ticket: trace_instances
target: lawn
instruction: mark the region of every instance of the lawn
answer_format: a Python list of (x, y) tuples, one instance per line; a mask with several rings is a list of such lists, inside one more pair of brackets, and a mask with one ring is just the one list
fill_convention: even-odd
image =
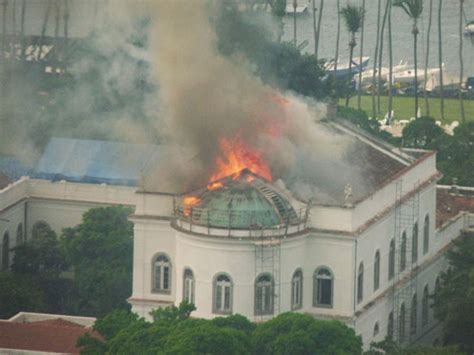
[[(415, 99), (412, 97), (393, 97), (393, 104), (394, 118), (398, 120), (405, 119), (409, 119), (414, 116), (414, 103)], [(456, 120), (461, 121), (460, 106), (459, 100), (455, 99), (445, 99), (445, 123), (446, 123)], [(441, 120), (440, 109), (440, 98), (429, 98), (430, 115), (437, 120)], [(361, 96), (361, 108), (370, 116), (372, 116), (372, 96)], [(474, 120), (474, 100), (464, 100), (465, 114), (466, 120)], [(388, 97), (383, 96), (380, 98), (381, 102), (381, 114), (379, 118), (384, 117), (388, 110)], [(419, 97), (419, 104), (422, 116), (426, 114), (424, 97)], [(357, 96), (351, 98), (349, 106), (357, 108)], [(340, 105), (344, 105), (346, 101), (341, 99), (339, 102)]]

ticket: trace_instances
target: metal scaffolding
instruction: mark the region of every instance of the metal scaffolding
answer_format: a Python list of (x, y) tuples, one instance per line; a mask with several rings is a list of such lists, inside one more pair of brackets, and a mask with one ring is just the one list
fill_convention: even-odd
[(419, 235), (419, 221), (418, 223), (420, 194), (418, 181), (409, 191), (405, 191), (403, 185), (403, 179), (395, 181), (396, 187), (395, 213), (394, 220), (395, 263), (392, 292), (394, 321), (393, 328), (393, 338), (401, 344), (407, 344), (411, 343), (416, 332), (416, 318), (414, 324), (411, 317), (416, 317), (416, 307), (416, 299), (414, 309), (412, 303), (417, 287), (417, 275)]

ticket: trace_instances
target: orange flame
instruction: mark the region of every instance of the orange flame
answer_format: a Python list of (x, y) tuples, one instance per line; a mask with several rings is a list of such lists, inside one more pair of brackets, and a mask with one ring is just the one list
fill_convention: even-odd
[(224, 139), (220, 139), (220, 144), (222, 157), (218, 157), (216, 160), (216, 169), (208, 181), (214, 181), (232, 175), (236, 178), (240, 177), (240, 172), (245, 169), (248, 169), (255, 174), (261, 176), (270, 181), (272, 180), (272, 175), (269, 166), (260, 153), (252, 150), (238, 137), (232, 140)]
[(213, 191), (211, 190), (216, 190), (222, 188), (224, 186), (221, 182), (217, 181), (215, 182), (211, 182), (213, 183), (208, 184), (207, 189)]
[(184, 196), (183, 202), (185, 207), (183, 210), (183, 215), (185, 216), (189, 216), (192, 207), (199, 204), (201, 201), (202, 200), (198, 197), (194, 196), (186, 196), (185, 198)]

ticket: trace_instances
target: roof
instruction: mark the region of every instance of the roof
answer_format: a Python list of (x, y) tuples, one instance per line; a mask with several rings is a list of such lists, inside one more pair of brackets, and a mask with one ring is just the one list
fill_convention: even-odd
[[(247, 170), (243, 170), (239, 173), (227, 177), (214, 182), (207, 187), (191, 193), (183, 197), (182, 218), (192, 218), (193, 224), (205, 225), (210, 227), (240, 229), (266, 228), (295, 222), (297, 216), (291, 204), (270, 184), (261, 178)], [(192, 198), (191, 203), (185, 202), (188, 198)]]
[(444, 225), (448, 221), (462, 212), (467, 212), (474, 213), (474, 193), (463, 193), (463, 191), (455, 193), (451, 190), (444, 188), (437, 187), (437, 192), (436, 217), (436, 227), (440, 227)]
[(158, 154), (158, 146), (154, 145), (138, 144), (92, 140), (84, 140), (65, 138), (52, 138), (48, 144), (34, 171), (34, 177), (55, 180), (63, 180), (79, 182), (102, 183), (136, 186), (145, 168), (149, 161), (156, 158)]
[(29, 323), (18, 323), (4, 320), (0, 320), (0, 349), (8, 349), (27, 350), (48, 352), (78, 354), (79, 350), (76, 346), (76, 342), (78, 338), (88, 332), (97, 337), (101, 337), (89, 328), (59, 318), (51, 320), (47, 320)]

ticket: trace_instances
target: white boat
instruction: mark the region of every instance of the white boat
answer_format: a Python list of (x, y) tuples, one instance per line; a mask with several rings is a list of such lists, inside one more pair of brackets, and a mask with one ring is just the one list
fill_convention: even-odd
[(467, 35), (474, 35), (474, 21), (471, 21), (465, 25), (464, 30), (464, 34)]
[[(408, 85), (406, 84), (413, 84), (415, 80), (415, 74), (414, 69), (409, 69), (400, 72), (393, 75), (393, 82), (395, 83)], [(420, 84), (424, 82), (424, 69), (422, 68), (418, 68), (417, 72), (417, 76), (418, 84)], [(428, 77), (432, 77), (439, 74), (439, 68), (433, 68), (427, 70)]]
[(287, 4), (286, 8), (285, 9), (285, 13), (288, 15), (292, 15), (297, 14), (295, 15), (300, 15), (308, 13), (308, 8), (306, 5), (298, 6), (296, 8), (296, 12), (294, 6), (291, 4)]
[[(337, 70), (335, 71), (335, 67), (336, 61), (332, 60), (327, 62), (324, 66), (324, 68), (327, 72), (331, 73), (335, 72), (337, 77), (341, 77), (349, 75), (349, 65), (348, 61), (341, 64), (338, 60)], [(365, 71), (369, 63), (370, 57), (362, 57), (362, 62), (359, 63), (359, 57), (353, 58), (352, 63), (351, 70), (351, 74), (354, 75), (362, 71)]]
[[(372, 82), (373, 77), (374, 69), (370, 69), (363, 72), (361, 78), (361, 84), (362, 86), (371, 84)], [(400, 63), (392, 68), (392, 76), (396, 74), (404, 71), (409, 69), (410, 68), (407, 61), (400, 61)], [(388, 82), (389, 71), (389, 67), (382, 67), (381, 70), (381, 76), (383, 80), (387, 79)], [(378, 73), (378, 69), (376, 69), (375, 71), (376, 75)]]

